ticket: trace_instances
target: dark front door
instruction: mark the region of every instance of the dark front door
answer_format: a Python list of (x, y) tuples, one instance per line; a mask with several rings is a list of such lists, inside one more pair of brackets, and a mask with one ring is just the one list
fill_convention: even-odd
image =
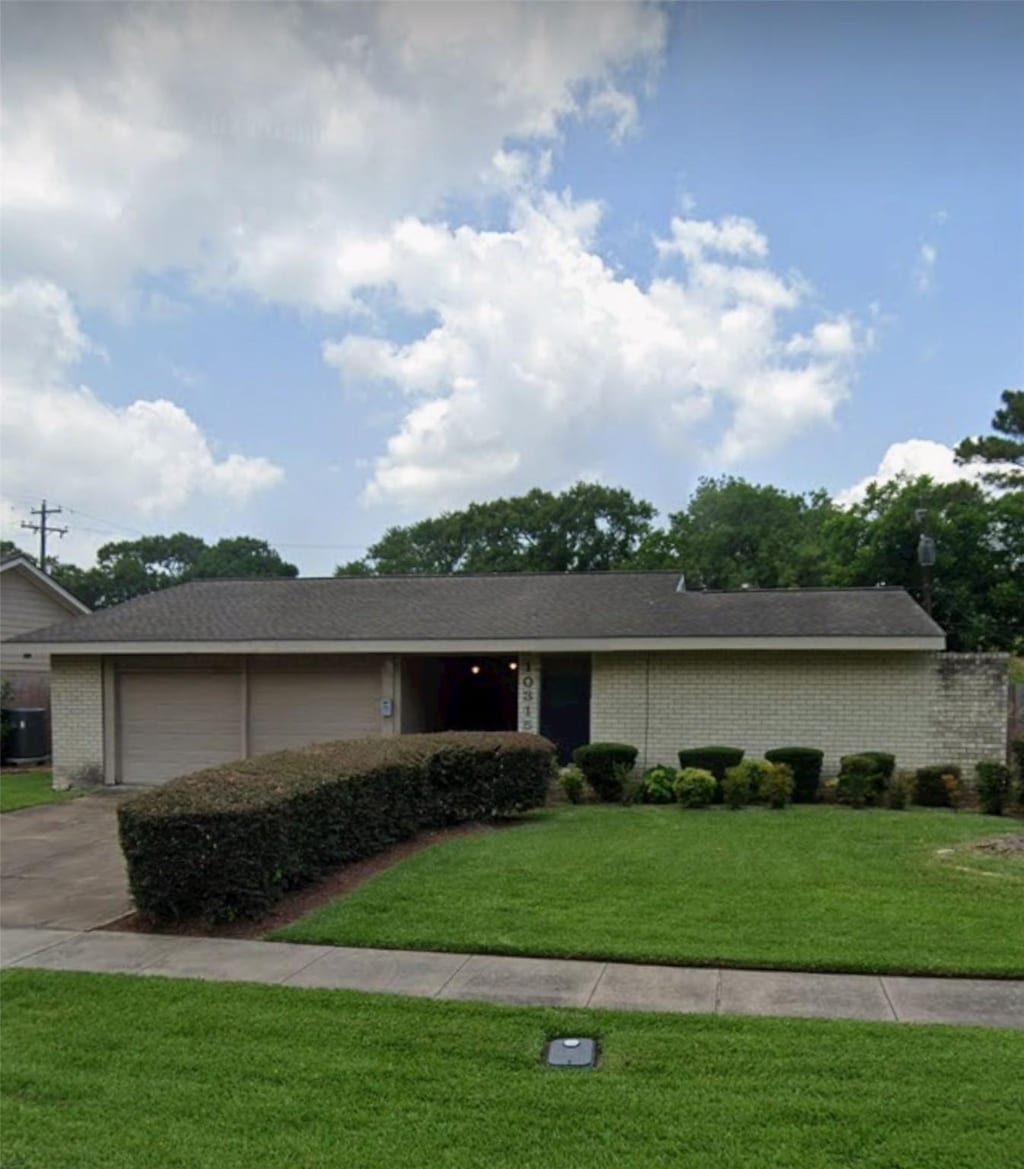
[(560, 764), (570, 763), (574, 748), (589, 742), (590, 724), (591, 665), (589, 656), (545, 655), (542, 660), (540, 716), (540, 732), (556, 744)]

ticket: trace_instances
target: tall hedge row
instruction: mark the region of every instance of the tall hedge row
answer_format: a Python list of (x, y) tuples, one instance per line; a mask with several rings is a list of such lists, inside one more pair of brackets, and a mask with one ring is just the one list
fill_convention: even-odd
[(516, 733), (466, 732), (341, 741), (294, 751), (284, 751), (211, 768), (174, 781), (119, 806), (119, 838), (126, 859), (131, 890), (139, 913), (160, 924), (199, 916), (212, 921), (261, 916), (287, 891), (309, 882), (342, 863), (370, 856), (424, 829), (501, 816), (543, 804), (554, 765), (554, 745), (539, 736)]

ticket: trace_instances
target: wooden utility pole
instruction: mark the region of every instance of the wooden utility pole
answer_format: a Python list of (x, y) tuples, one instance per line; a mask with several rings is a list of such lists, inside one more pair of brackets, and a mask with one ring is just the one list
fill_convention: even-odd
[(30, 515), (41, 517), (38, 524), (23, 521), (20, 526), (38, 533), (40, 538), (39, 567), (43, 572), (47, 572), (47, 533), (54, 533), (62, 536), (67, 533), (69, 529), (65, 527), (55, 527), (47, 524), (48, 517), (62, 513), (62, 507), (48, 507), (46, 500), (44, 498), (40, 509), (32, 509)]

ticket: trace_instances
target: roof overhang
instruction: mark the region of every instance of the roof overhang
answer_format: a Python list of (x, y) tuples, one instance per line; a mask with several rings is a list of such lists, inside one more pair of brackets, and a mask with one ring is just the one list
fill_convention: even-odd
[(940, 651), (946, 649), (944, 636), (780, 637), (622, 637), (575, 639), (378, 640), (212, 641), (88, 642), (34, 642), (8, 643), (9, 649), (24, 654), (74, 655), (259, 654), (393, 654), (446, 655), (452, 654), (660, 652), (669, 651), (810, 651), (877, 652)]
[(90, 614), (92, 610), (31, 561), (24, 557), (15, 557), (0, 563), (0, 575), (14, 569), (21, 570), (31, 577), (36, 584), (53, 595), (54, 599), (76, 614)]

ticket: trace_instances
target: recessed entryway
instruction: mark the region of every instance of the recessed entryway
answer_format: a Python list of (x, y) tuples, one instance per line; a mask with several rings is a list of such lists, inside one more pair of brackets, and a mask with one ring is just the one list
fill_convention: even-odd
[(403, 658), (401, 674), (401, 729), (403, 733), (437, 732), (450, 730), (479, 731), (515, 730), (518, 724), (517, 703), (517, 655), (410, 657)]

